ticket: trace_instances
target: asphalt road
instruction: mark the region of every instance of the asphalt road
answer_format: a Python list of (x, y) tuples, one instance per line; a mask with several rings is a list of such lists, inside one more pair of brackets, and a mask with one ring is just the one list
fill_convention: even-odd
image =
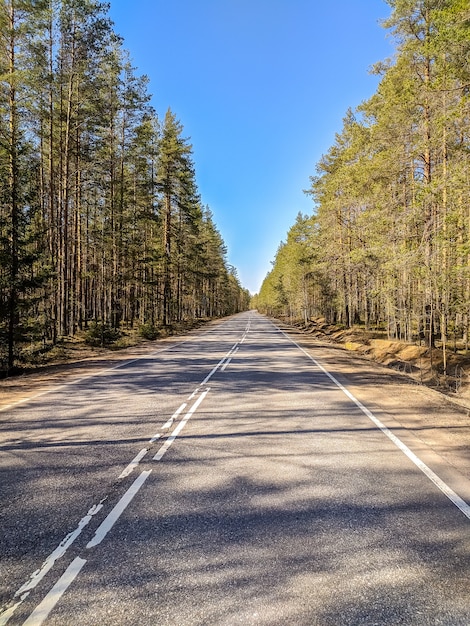
[(388, 394), (387, 381), (361, 392), (359, 377), (348, 378), (329, 356), (327, 366), (322, 363), (322, 349), (303, 350), (269, 321), (250, 311), (155, 349), (153, 353), (68, 382), (0, 413), (0, 625), (96, 626), (141, 625), (200, 626), (250, 624), (277, 626), (442, 625), (470, 625), (470, 508), (468, 504), (468, 477), (424, 443), (392, 426), (388, 414), (379, 415), (380, 397)]

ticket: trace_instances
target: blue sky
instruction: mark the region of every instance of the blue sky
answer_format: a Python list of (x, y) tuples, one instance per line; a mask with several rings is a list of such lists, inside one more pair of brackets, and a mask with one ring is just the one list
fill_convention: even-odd
[(228, 249), (228, 261), (237, 268), (241, 283), (253, 293), (258, 291), (278, 248), (299, 211), (310, 214), (314, 208), (311, 199), (303, 193), (318, 161), (333, 143), (348, 107), (355, 107), (374, 93), (379, 79), (369, 73), (370, 66), (393, 55), (392, 42), (379, 22), (391, 12), (384, 0), (198, 0), (111, 0), (110, 14), (138, 73), (149, 76), (153, 105), (162, 119), (169, 106), (184, 126), (184, 134), (192, 142), (198, 187), (204, 204), (208, 204)]

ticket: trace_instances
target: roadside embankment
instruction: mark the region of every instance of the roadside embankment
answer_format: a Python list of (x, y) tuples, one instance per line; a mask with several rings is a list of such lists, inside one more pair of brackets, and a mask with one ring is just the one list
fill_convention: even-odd
[(311, 319), (307, 324), (303, 322), (291, 323), (284, 319), (283, 323), (305, 334), (340, 346), (346, 350), (359, 354), (374, 361), (399, 371), (411, 377), (421, 384), (427, 385), (452, 396), (470, 407), (470, 360), (469, 356), (458, 351), (447, 350), (445, 357), (442, 349), (438, 348), (431, 349), (427, 346), (401, 341), (388, 339), (384, 332), (367, 330), (362, 327), (356, 327), (345, 329), (335, 325), (327, 324), (323, 318)]

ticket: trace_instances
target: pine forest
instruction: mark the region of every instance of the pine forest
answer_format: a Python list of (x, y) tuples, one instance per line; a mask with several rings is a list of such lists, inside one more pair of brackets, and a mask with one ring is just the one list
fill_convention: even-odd
[[(191, 146), (180, 123), (170, 109), (161, 120), (151, 106), (146, 77), (138, 76), (108, 15), (108, 6), (96, 0), (4, 0), (0, 6), (1, 61), (0, 122), (0, 370), (8, 373), (36, 355), (45, 354), (65, 338), (88, 334), (103, 343), (126, 329), (136, 329), (148, 339), (179, 322), (230, 314), (248, 308), (250, 294), (241, 287), (235, 268), (227, 263), (226, 248), (209, 208), (203, 205), (198, 191)], [(458, 92), (448, 91), (449, 110)]]
[(470, 338), (470, 6), (468, 0), (387, 0), (391, 8), (390, 16), (383, 24), (390, 32), (395, 45), (395, 58), (378, 63), (373, 70), (380, 76), (376, 94), (355, 109), (347, 111), (334, 143), (318, 164), (308, 190), (315, 207), (312, 215), (299, 215), (279, 247), (271, 270), (254, 302), (261, 311), (273, 315), (306, 320), (316, 316), (347, 328), (360, 323), (367, 329), (382, 329), (392, 338), (446, 349), (458, 345), (467, 351)]

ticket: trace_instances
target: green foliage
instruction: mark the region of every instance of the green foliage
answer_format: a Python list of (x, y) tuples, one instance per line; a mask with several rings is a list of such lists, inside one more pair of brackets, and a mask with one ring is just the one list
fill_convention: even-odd
[(92, 322), (89, 329), (85, 332), (85, 342), (91, 346), (100, 346), (102, 347), (111, 345), (120, 339), (122, 333), (117, 329), (113, 328), (104, 322)]
[(139, 328), (139, 335), (143, 338), (150, 340), (157, 340), (161, 333), (160, 329), (151, 323), (146, 324), (142, 324)]
[(334, 144), (319, 162), (309, 192), (315, 204), (315, 215), (305, 221), (298, 219), (278, 251), (271, 271), (265, 279), (256, 302), (263, 311), (299, 318), (318, 316), (349, 326), (358, 322), (388, 328), (390, 336), (408, 339), (420, 337), (432, 344), (438, 334), (444, 347), (449, 333), (459, 331), (466, 342), (470, 336), (470, 243), (470, 217), (468, 211), (470, 196), (468, 140), (470, 136), (469, 66), (470, 28), (467, 0), (388, 0), (393, 12), (385, 25), (393, 31), (397, 46), (396, 59), (378, 67), (382, 78), (376, 94), (354, 111), (348, 110)]
[[(11, 369), (27, 344), (55, 344), (60, 337), (77, 335), (93, 320), (103, 320), (88, 332), (89, 341), (102, 345), (116, 341), (112, 328), (141, 326), (148, 335), (154, 328), (204, 316), (224, 315), (247, 305), (241, 286), (231, 276), (224, 243), (198, 197), (191, 145), (183, 136), (183, 127), (169, 109), (162, 124), (149, 104), (148, 79), (136, 75), (120, 38), (114, 33), (108, 13), (108, 5), (97, 0), (59, 0), (52, 2), (7, 2), (0, 4), (0, 34), (5, 45), (0, 52), (0, 291), (0, 330), (2, 334), (2, 368)], [(40, 320), (33, 328), (27, 320)]]

